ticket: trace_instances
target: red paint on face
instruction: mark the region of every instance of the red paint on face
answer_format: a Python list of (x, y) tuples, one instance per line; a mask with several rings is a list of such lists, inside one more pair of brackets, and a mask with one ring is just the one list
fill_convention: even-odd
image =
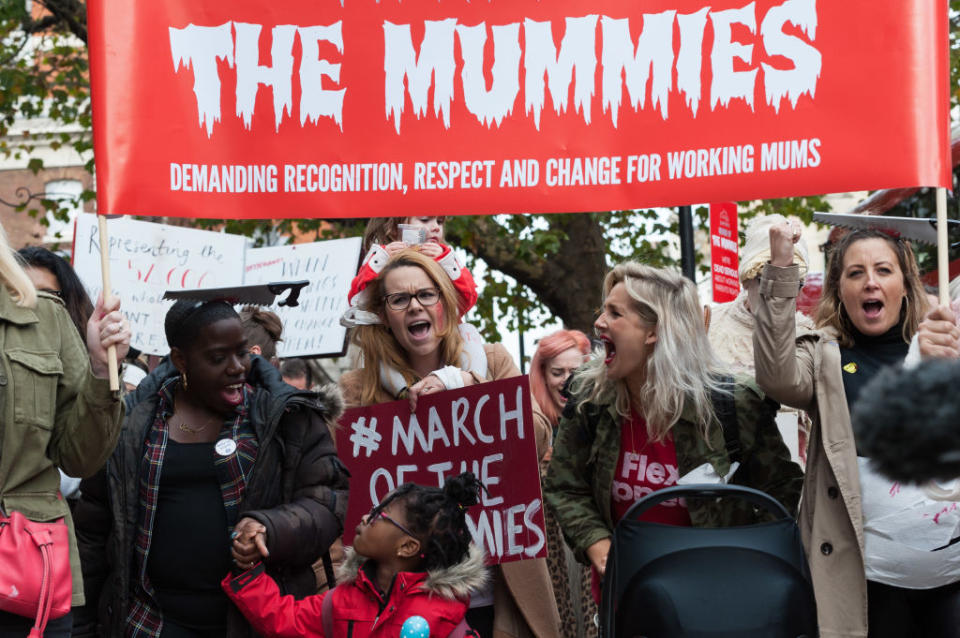
[(444, 328), (444, 320), (445, 314), (444, 307), (442, 299), (436, 303), (437, 309), (435, 323), (436, 321), (436, 332), (442, 332)]

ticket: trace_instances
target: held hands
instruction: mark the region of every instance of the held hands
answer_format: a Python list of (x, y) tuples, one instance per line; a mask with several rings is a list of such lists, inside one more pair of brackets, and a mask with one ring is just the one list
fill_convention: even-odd
[[(408, 397), (411, 412), (415, 411), (419, 397), (425, 395), (444, 391), (448, 388), (439, 377), (433, 374), (430, 374), (420, 381), (408, 388)], [(474, 384), (473, 376), (460, 370), (460, 374), (463, 379), (463, 386), (469, 386)]]
[(929, 358), (955, 359), (960, 358), (960, 329), (957, 325), (957, 318), (954, 310), (947, 306), (941, 306), (931, 310), (919, 325), (917, 333), (919, 347), (921, 355), (924, 359)]
[(607, 538), (596, 542), (586, 549), (586, 553), (592, 564), (602, 578), (604, 574), (608, 556), (611, 545), (611, 539)]
[(109, 371), (107, 350), (111, 346), (116, 346), (116, 357), (118, 362), (123, 360), (129, 350), (131, 331), (129, 323), (125, 317), (119, 312), (120, 302), (119, 298), (113, 297), (106, 303), (101, 294), (87, 324), (87, 345), (92, 371), (95, 376), (102, 379), (108, 377)]
[(252, 568), (256, 562), (270, 555), (266, 545), (266, 537), (267, 531), (265, 526), (254, 519), (245, 517), (238, 522), (231, 535), (232, 541), (231, 555), (238, 567), (245, 569)]
[(783, 267), (788, 267), (794, 264), (794, 251), (793, 247), (799, 240), (801, 236), (801, 228), (796, 224), (792, 222), (786, 221), (771, 227), (769, 231), (770, 245), (770, 264), (774, 266)]

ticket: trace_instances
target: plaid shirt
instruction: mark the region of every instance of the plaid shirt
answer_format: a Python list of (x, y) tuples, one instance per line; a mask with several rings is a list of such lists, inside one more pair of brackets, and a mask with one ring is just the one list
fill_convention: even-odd
[[(126, 636), (133, 638), (158, 637), (162, 628), (162, 615), (154, 595), (154, 590), (147, 574), (147, 567), (157, 506), (161, 472), (168, 439), (168, 420), (172, 413), (174, 394), (181, 380), (176, 376), (163, 385), (159, 392), (159, 401), (154, 422), (148, 433), (140, 473), (140, 518), (135, 545), (134, 569), (137, 576), (132, 597), (131, 610), (126, 621)], [(239, 506), (257, 455), (259, 444), (249, 416), (249, 402), (253, 389), (245, 384), (243, 391), (243, 401), (232, 418), (225, 420), (216, 440), (231, 439), (237, 443), (236, 451), (228, 456), (215, 455), (214, 464), (220, 482), (223, 504), (227, 514), (228, 525), (232, 528), (238, 520)]]

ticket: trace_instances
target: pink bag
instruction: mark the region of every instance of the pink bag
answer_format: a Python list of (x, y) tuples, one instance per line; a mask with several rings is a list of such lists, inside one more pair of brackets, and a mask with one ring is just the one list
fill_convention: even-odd
[(0, 610), (36, 619), (28, 638), (38, 638), (42, 636), (49, 619), (62, 617), (70, 612), (72, 596), (72, 578), (69, 559), (69, 538), (67, 526), (63, 518), (50, 522), (43, 523), (31, 521), (15, 510), (9, 517), (0, 512)]

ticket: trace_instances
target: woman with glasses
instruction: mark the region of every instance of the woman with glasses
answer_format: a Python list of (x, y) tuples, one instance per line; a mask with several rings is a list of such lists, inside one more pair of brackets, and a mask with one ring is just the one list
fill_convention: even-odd
[[(419, 396), (493, 380), (519, 376), (520, 372), (501, 344), (485, 344), (468, 355), (458, 328), (457, 293), (448, 275), (434, 260), (414, 250), (403, 250), (391, 257), (368, 287), (365, 304), (351, 313), (355, 327), (353, 339), (361, 350), (362, 365), (342, 376), (340, 383), (347, 407), (355, 407), (406, 399), (414, 410)], [(559, 636), (559, 617), (545, 560), (538, 559), (506, 563), (493, 570), (492, 585), (471, 595), (471, 610), (467, 616), (468, 623), (484, 637)], [(536, 419), (538, 451), (541, 457), (549, 444), (550, 428), (540, 414)]]

